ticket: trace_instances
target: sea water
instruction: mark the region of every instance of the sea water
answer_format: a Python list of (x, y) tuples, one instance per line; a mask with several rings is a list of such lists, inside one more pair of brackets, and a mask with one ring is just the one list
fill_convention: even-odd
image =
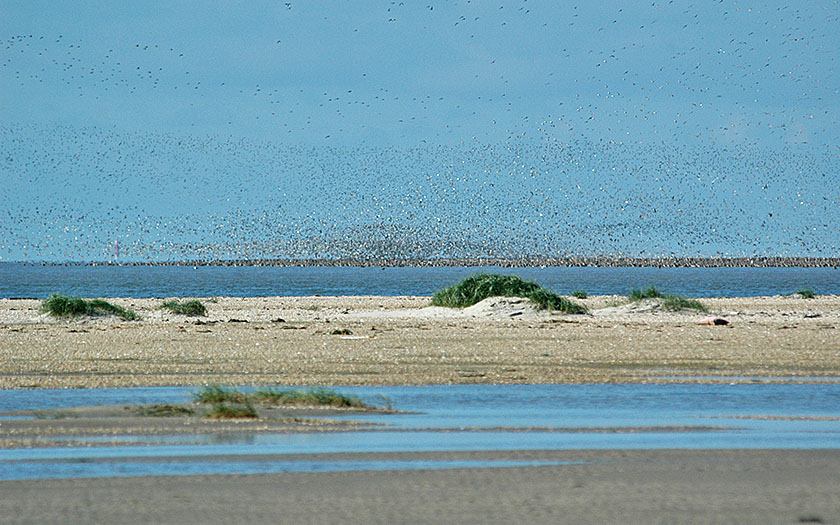
[(415, 295), (427, 296), (474, 273), (485, 272), (515, 274), (538, 283), (561, 294), (582, 290), (591, 295), (610, 294), (626, 295), (632, 287), (640, 288), (652, 285), (668, 293), (696, 297), (760, 296), (792, 293), (806, 287), (818, 294), (840, 294), (840, 269), (829, 267), (718, 267), (714, 268), (594, 267), (378, 267), (150, 266), (35, 265), (19, 263), (0, 263), (0, 298), (28, 297), (42, 299), (53, 293), (89, 297), (210, 297), (217, 296), (250, 297), (282, 296)]

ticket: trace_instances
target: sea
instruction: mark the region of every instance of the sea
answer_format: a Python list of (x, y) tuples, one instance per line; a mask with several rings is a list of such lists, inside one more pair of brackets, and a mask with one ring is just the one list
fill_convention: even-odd
[(171, 297), (230, 297), (394, 295), (427, 296), (472, 274), (485, 273), (514, 274), (561, 294), (583, 291), (590, 295), (627, 295), (632, 288), (656, 287), (662, 292), (693, 297), (767, 296), (789, 294), (806, 289), (822, 295), (840, 294), (840, 269), (833, 267), (506, 267), (482, 266), (407, 267), (259, 266), (51, 265), (2, 262), (0, 266), (0, 298), (29, 298), (42, 299), (53, 293), (84, 297), (123, 297), (146, 298)]

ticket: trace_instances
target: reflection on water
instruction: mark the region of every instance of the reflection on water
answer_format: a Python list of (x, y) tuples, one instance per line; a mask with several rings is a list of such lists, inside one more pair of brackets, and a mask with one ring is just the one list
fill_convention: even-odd
[[(99, 446), (69, 446), (5, 450), (0, 453), (0, 477), (7, 479), (46, 477), (169, 474), (169, 466), (158, 462), (146, 463), (141, 467), (123, 467), (125, 474), (114, 473), (117, 467), (103, 467), (101, 462), (119, 460), (130, 463), (131, 458), (191, 457), (204, 466), (190, 467), (206, 473), (249, 473), (255, 468), (288, 468), (288, 461), (277, 466), (253, 467), (237, 461), (218, 463), (218, 456), (244, 457), (259, 455), (322, 454), (373, 452), (602, 449), (709, 448), (762, 448), (801, 449), (840, 448), (840, 384), (776, 384), (767, 383), (732, 385), (475, 385), (407, 387), (346, 387), (339, 390), (372, 400), (384, 394), (397, 409), (413, 412), (401, 414), (355, 414), (337, 417), (385, 423), (389, 431), (278, 433), (221, 433), (164, 435), (118, 435), (64, 438), (68, 444), (86, 443)], [(0, 399), (8, 411), (30, 408), (41, 400), (52, 408), (66, 407), (69, 399), (76, 404), (114, 404), (118, 400), (133, 399), (133, 392), (156, 402), (182, 402), (193, 389), (185, 388), (65, 391), (61, 401), (50, 391), (0, 392)], [(325, 467), (321, 461), (295, 464), (297, 470), (351, 470), (359, 467), (355, 462), (331, 462)], [(419, 462), (391, 463), (380, 468), (423, 468)], [(70, 460), (91, 463), (74, 463), (72, 468), (58, 464)], [(46, 446), (51, 440), (46, 435), (40, 439)], [(191, 473), (178, 467), (178, 473)]]
[(570, 464), (578, 464), (582, 462), (558, 461), (480, 459), (476, 460), (430, 460), (312, 461), (239, 461), (153, 462), (120, 461), (110, 462), (63, 462), (27, 464), (28, 471), (24, 474), (18, 464), (0, 463), (0, 480), (146, 476), (176, 475), (249, 474), (260, 474), (290, 472), (316, 472), (449, 469), (472, 468), (546, 466)]

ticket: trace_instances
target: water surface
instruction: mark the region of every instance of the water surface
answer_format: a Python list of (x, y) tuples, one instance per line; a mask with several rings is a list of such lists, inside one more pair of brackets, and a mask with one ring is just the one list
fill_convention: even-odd
[[(358, 395), (369, 402), (381, 404), (384, 395), (395, 408), (413, 413), (338, 416), (386, 424), (388, 430), (288, 434), (272, 433), (221, 433), (186, 435), (121, 435), (75, 438), (96, 446), (17, 449), (0, 451), (0, 479), (204, 473), (236, 473), (376, 469), (455, 468), (448, 463), (428, 464), (417, 461), (358, 462), (320, 457), (311, 461), (287, 458), (292, 454), (328, 454), (402, 452), (605, 449), (835, 449), (840, 447), (840, 384), (758, 384), (720, 385), (677, 384), (673, 385), (469, 385), (398, 387), (345, 387), (337, 390)], [(0, 411), (40, 408), (57, 409), (83, 405), (180, 402), (188, 400), (193, 388), (139, 388), (121, 389), (0, 391)], [(177, 458), (191, 458), (190, 468), (172, 467)], [(273, 457), (263, 466), (247, 457), (267, 456)], [(458, 466), (484, 467), (489, 465), (478, 461)], [(57, 441), (44, 436), (44, 445)]]
[(512, 268), (490, 267), (318, 267), (120, 266), (45, 266), (14, 263), (0, 263), (0, 298), (19, 297), (45, 298), (53, 292), (86, 297), (203, 297), (222, 296), (243, 297), (327, 295), (332, 296), (361, 295), (431, 295), (473, 273), (484, 272), (516, 274), (565, 295), (581, 289), (590, 294), (627, 294), (631, 288), (652, 285), (670, 293), (699, 297), (759, 296), (791, 293), (807, 287), (819, 294), (840, 294), (840, 268), (745, 268), (559, 267), (534, 267)]

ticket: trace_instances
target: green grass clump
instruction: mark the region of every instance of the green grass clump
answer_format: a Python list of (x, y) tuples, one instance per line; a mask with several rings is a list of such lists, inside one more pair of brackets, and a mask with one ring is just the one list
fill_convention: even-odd
[(806, 299), (811, 299), (815, 297), (815, 293), (814, 293), (813, 289), (800, 289), (795, 292), (795, 295), (798, 295)]
[(169, 404), (153, 404), (153, 405), (141, 407), (136, 410), (137, 414), (141, 416), (163, 417), (186, 416), (195, 414), (193, 409)]
[(662, 306), (665, 310), (676, 311), (687, 309), (702, 311), (707, 311), (707, 307), (697, 300), (669, 294), (664, 294), (651, 285), (643, 290), (632, 289), (629, 295), (629, 299), (634, 302), (646, 299), (659, 299)]
[(206, 316), (206, 307), (198, 300), (192, 300), (181, 302), (174, 300), (163, 302), (161, 307), (167, 309), (173, 313), (191, 316)]
[(458, 308), (471, 306), (489, 297), (501, 296), (506, 297), (525, 297), (537, 304), (540, 309), (558, 310), (567, 313), (576, 314), (587, 313), (586, 308), (543, 288), (534, 282), (526, 281), (517, 276), (492, 274), (476, 274), (466, 278), (459, 283), (439, 291), (433, 297), (431, 305)]
[(236, 389), (217, 386), (208, 386), (203, 388), (193, 395), (196, 402), (203, 403), (211, 403), (215, 404), (224, 403), (233, 403), (237, 404), (248, 403), (250, 400), (248, 394), (241, 392)]
[(588, 298), (588, 293), (582, 290), (576, 290), (572, 292), (571, 296), (580, 299), (584, 299)]
[(260, 389), (250, 394), (235, 389), (216, 386), (208, 386), (200, 390), (193, 395), (195, 401), (216, 406), (225, 405), (242, 405), (248, 407), (253, 403), (277, 405), (290, 405), (323, 406), (357, 408), (371, 408), (355, 396), (340, 394), (330, 389), (320, 387), (305, 389), (287, 389), (281, 390), (270, 388)]
[(110, 303), (102, 299), (87, 300), (76, 297), (73, 298), (58, 294), (52, 294), (42, 302), (41, 310), (57, 317), (72, 317), (80, 315), (84, 315), (93, 316), (105, 313), (113, 314), (125, 320), (136, 320), (140, 317), (132, 310), (128, 310)]
[(222, 403), (213, 404), (213, 408), (204, 415), (204, 417), (219, 419), (239, 419), (244, 418), (253, 419), (259, 417), (255, 409), (250, 404), (238, 405), (230, 405)]
[(262, 402), (281, 405), (300, 405), (323, 406), (358, 408), (370, 408), (357, 397), (349, 395), (340, 394), (330, 389), (320, 388), (279, 390), (273, 389), (260, 389), (254, 395), (254, 399)]
[(662, 298), (666, 296), (660, 292), (652, 285), (643, 290), (639, 290), (635, 288), (631, 289), (629, 296), (631, 301), (640, 301), (644, 299), (655, 298)]
[(685, 309), (691, 309), (705, 312), (707, 311), (707, 307), (697, 300), (671, 295), (666, 295), (662, 301), (662, 307), (667, 310), (673, 311), (677, 311)]

